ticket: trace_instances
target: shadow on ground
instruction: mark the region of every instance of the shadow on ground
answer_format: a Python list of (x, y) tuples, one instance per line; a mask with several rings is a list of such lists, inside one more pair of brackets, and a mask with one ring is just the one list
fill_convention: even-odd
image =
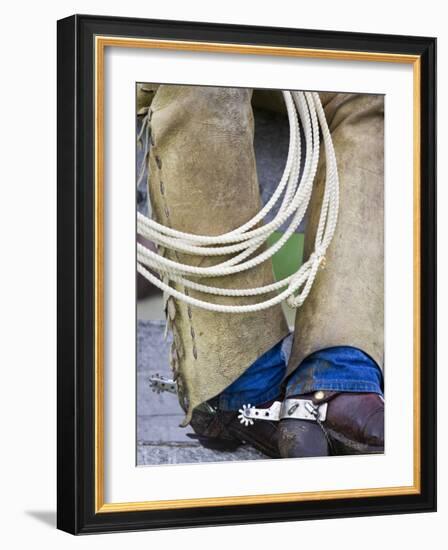
[(56, 510), (28, 510), (24, 512), (30, 516), (42, 523), (52, 528), (56, 528)]

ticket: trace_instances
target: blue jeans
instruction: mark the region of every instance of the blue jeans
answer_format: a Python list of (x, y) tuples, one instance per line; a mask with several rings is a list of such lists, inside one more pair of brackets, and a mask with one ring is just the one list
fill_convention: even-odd
[[(350, 392), (367, 392), (383, 394), (383, 377), (382, 372), (376, 363), (366, 354), (357, 348), (345, 346), (339, 346), (321, 350), (308, 356), (286, 380), (286, 396), (290, 396), (312, 392), (318, 390), (326, 390)], [(287, 360), (282, 340), (253, 363), (242, 375), (218, 396), (218, 406), (223, 410), (238, 410), (243, 404), (259, 405), (276, 398), (280, 395), (281, 387), (285, 377)]]

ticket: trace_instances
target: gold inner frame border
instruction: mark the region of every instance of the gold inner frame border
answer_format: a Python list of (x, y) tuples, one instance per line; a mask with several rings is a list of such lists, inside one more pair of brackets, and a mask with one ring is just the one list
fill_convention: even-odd
[[(385, 53), (332, 50), (188, 41), (130, 38), (114, 36), (96, 36), (94, 44), (95, 73), (94, 77), (95, 85), (95, 247), (95, 318), (94, 322), (95, 330), (94, 380), (95, 384), (95, 458), (94, 462), (95, 494), (95, 513), (123, 512), (269, 503), (291, 502), (420, 494), (421, 477), (420, 372), (420, 314), (421, 310), (420, 279), (421, 236), (420, 199), (421, 146), (420, 142), (421, 108), (420, 92), (421, 86), (421, 56)], [(414, 306), (413, 333), (414, 338), (413, 357), (413, 454), (414, 464), (412, 485), (406, 486), (286, 493), (133, 502), (105, 503), (104, 498), (104, 56), (106, 47), (139, 48), (190, 51), (295, 57), (336, 60), (364, 61), (412, 64), (413, 68), (413, 295)]]

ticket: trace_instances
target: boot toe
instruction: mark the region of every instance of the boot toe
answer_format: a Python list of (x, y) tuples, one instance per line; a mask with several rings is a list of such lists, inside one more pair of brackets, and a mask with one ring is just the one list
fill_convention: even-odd
[(367, 444), (374, 446), (383, 447), (384, 445), (384, 408), (378, 410), (368, 418), (365, 425), (364, 432), (364, 438)]

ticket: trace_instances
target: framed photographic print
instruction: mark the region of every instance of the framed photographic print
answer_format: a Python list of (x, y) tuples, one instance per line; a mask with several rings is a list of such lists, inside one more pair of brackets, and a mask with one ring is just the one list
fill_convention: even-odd
[(436, 39), (77, 15), (58, 21), (58, 528), (75, 534), (143, 529), (264, 522), (429, 511), (436, 508), (436, 417), (435, 79)]

